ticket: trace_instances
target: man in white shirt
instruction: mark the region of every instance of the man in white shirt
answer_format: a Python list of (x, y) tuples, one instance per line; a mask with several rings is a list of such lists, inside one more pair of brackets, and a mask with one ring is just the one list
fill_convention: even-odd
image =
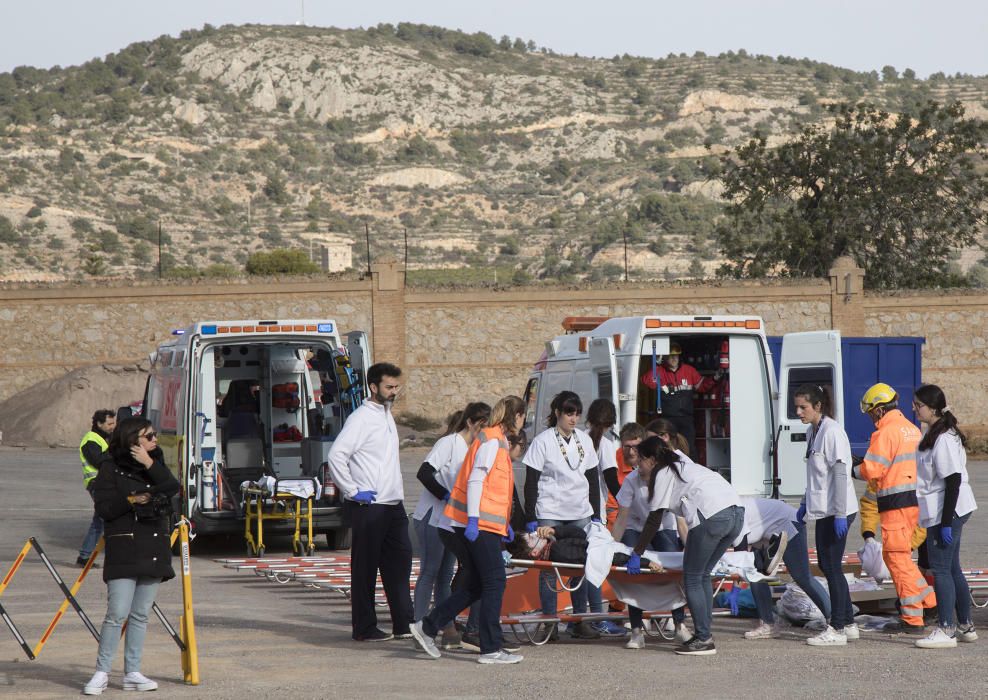
[[(358, 641), (381, 641), (409, 638), (413, 612), (409, 586), (411, 571), (412, 549), (408, 533), (408, 519), (403, 506), (403, 486), (399, 458), (399, 442), (391, 407), (400, 390), (401, 369), (389, 363), (376, 363), (367, 370), (367, 378), (370, 395), (346, 421), (330, 452), (328, 459), (332, 477), (344, 498), (344, 507), (352, 528), (351, 561), (351, 596), (352, 638)], [(391, 615), (393, 631), (389, 634), (378, 628), (375, 607), (375, 587), (379, 570)]]

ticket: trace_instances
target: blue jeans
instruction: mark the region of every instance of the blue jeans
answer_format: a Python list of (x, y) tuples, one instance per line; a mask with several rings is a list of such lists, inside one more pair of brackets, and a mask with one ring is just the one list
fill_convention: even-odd
[(88, 559), (91, 555), (104, 531), (104, 526), (103, 521), (99, 516), (94, 513), (88, 530), (78, 554), (79, 559)]
[[(848, 584), (843, 572), (842, 561), (846, 544), (846, 538), (837, 538), (834, 529), (834, 516), (829, 516), (815, 521), (815, 534), (818, 564), (827, 580), (831, 605), (830, 627), (839, 630), (853, 622), (853, 611)], [(856, 514), (851, 514), (848, 518), (849, 531)]]
[(433, 510), (429, 509), (422, 520), (413, 520), (413, 524), (420, 549), (420, 571), (414, 594), (414, 620), (421, 620), (429, 610), (434, 598), (436, 605), (449, 596), (451, 592), (450, 585), (452, 579), (455, 560), (453, 553), (447, 551), (439, 537), (438, 529), (428, 523)]
[[(796, 522), (797, 533), (789, 540), (783, 556), (783, 561), (791, 578), (807, 595), (828, 621), (831, 616), (831, 604), (827, 593), (822, 586), (810, 572), (806, 528), (805, 524)], [(770, 624), (774, 623), (774, 609), (772, 593), (769, 585), (763, 582), (751, 583), (751, 589), (759, 617), (764, 622)], [(756, 554), (756, 560), (761, 556), (767, 559), (767, 553), (760, 549)]]
[[(466, 546), (467, 541), (462, 535), (462, 530), (458, 530), (460, 534), (446, 530), (437, 529), (439, 538), (446, 550), (459, 564), (457, 575), (453, 578), (451, 594), (460, 588), (467, 585), (467, 578), (468, 565), (464, 563), (468, 561), (470, 556)], [(471, 605), (465, 633), (476, 637), (479, 633), (479, 624), (481, 603), (478, 599)]]
[[(600, 588), (590, 585), (584, 577), (578, 588), (570, 593), (571, 600), (574, 613), (587, 613), (588, 603), (591, 612), (597, 613), (602, 612), (602, 597)], [(539, 578), (539, 593), (543, 614), (550, 615), (555, 615), (557, 611), (556, 574), (552, 571), (541, 571)], [(590, 517), (577, 520), (565, 521), (546, 519), (539, 519), (539, 526), (573, 525), (584, 528), (590, 523)], [(572, 586), (577, 577), (569, 579), (568, 585)]]
[[(658, 552), (674, 552), (682, 550), (678, 535), (670, 530), (659, 530), (650, 543), (651, 549)], [(642, 609), (629, 605), (628, 609), (630, 622), (633, 629), (644, 629)], [(635, 548), (641, 535), (640, 531), (627, 528), (621, 538), (622, 544)], [(680, 625), (685, 621), (685, 610), (683, 606), (672, 610), (672, 618), (675, 624)]]
[(107, 583), (108, 606), (106, 615), (101, 628), (97, 659), (97, 671), (109, 673), (121, 636), (121, 629), (125, 619), (127, 622), (124, 658), (124, 673), (140, 672), (143, 647), (149, 613), (153, 604), (161, 580), (157, 578), (142, 577), (114, 579)]
[(721, 557), (737, 538), (743, 526), (744, 508), (740, 506), (730, 506), (705, 519), (700, 515), (701, 523), (690, 530), (684, 551), (683, 568), (683, 582), (685, 594), (694, 624), (695, 636), (698, 640), (705, 641), (711, 638), (710, 626), (712, 622), (713, 602), (713, 590), (711, 580), (711, 571)]
[(462, 540), (467, 554), (460, 562), (466, 582), (422, 619), (423, 631), (431, 637), (437, 635), (440, 630), (455, 619), (456, 615), (473, 602), (480, 601), (479, 628), (481, 654), (498, 652), (502, 647), (503, 641), (500, 623), (501, 606), (506, 583), (506, 569), (501, 553), (501, 536), (484, 530), (480, 532), (475, 542), (469, 542), (463, 534), (463, 530), (457, 528), (456, 536)]
[[(939, 626), (943, 628), (954, 627), (956, 623), (965, 627), (971, 624), (971, 601), (969, 588), (960, 566), (959, 554), (962, 531), (971, 514), (959, 517), (955, 516), (952, 522), (952, 543), (948, 545), (943, 543), (941, 535), (941, 525), (934, 525), (927, 529), (928, 554), (930, 567), (934, 575), (934, 588), (936, 596), (939, 621)], [(955, 622), (954, 616), (955, 610), (957, 617)]]

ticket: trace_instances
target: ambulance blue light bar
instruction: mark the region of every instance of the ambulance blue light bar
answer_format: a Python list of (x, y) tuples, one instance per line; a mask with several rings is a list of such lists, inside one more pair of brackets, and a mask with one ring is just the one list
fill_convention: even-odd
[(318, 332), (323, 333), (333, 333), (333, 323), (320, 323), (317, 327)]
[(201, 327), (201, 333), (204, 335), (213, 335), (217, 334), (217, 325), (206, 325)]
[(174, 329), (171, 333), (171, 334), (176, 336), (180, 336), (185, 334), (185, 330), (183, 329)]

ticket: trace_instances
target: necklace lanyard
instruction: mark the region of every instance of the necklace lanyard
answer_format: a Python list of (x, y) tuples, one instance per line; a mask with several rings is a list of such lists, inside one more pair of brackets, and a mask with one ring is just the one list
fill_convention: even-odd
[(585, 452), (580, 441), (576, 436), (575, 431), (571, 435), (572, 439), (576, 440), (579, 457), (578, 464), (574, 467), (570, 462), (566, 445), (559, 432), (557, 427), (554, 430), (561, 453), (567, 465), (571, 470), (575, 471), (581, 466), (585, 456)]

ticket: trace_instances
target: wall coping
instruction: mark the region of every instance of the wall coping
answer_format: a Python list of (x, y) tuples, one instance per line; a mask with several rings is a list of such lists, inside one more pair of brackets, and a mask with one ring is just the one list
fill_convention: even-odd
[(25, 302), (71, 300), (75, 303), (86, 300), (158, 298), (179, 297), (187, 298), (201, 296), (213, 298), (226, 297), (281, 295), (292, 292), (305, 293), (328, 292), (370, 292), (373, 287), (370, 279), (359, 281), (316, 281), (270, 282), (255, 284), (241, 284), (175, 285), (119, 287), (88, 287), (69, 286), (50, 288), (0, 289), (0, 302)]

